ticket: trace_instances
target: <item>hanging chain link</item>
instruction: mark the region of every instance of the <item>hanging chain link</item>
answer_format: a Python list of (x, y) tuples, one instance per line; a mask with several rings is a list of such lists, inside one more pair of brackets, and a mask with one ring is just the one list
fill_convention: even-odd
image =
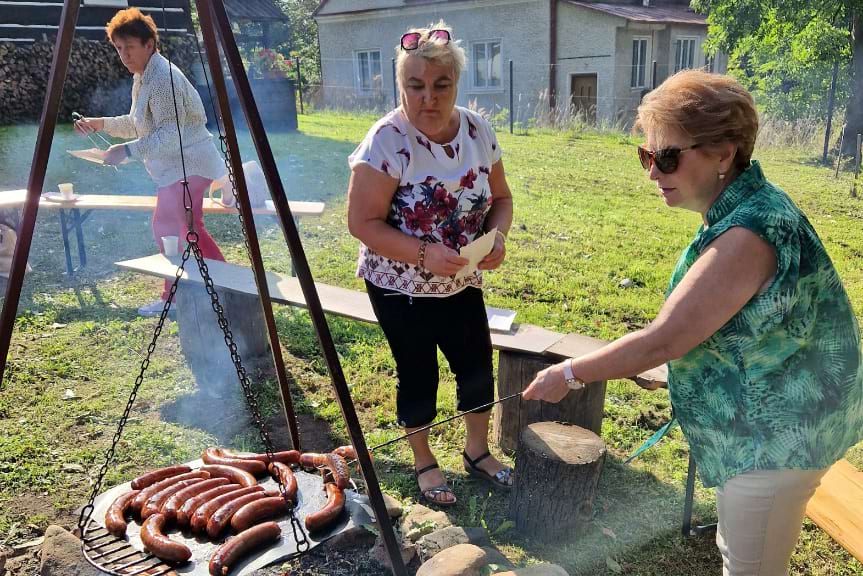
[(100, 493), (105, 475), (113, 461), (116, 449), (121, 437), (145, 374), (148, 368), (158, 340), (170, 311), (180, 280), (184, 273), (186, 263), (189, 255), (187, 249), (184, 253), (183, 258), (176, 271), (167, 300), (166, 300), (147, 350), (147, 354), (141, 364), (139, 373), (133, 387), (113, 438), (111, 446), (106, 450), (103, 464), (95, 481), (87, 505), (81, 510), (78, 521), (78, 527), (80, 535), (83, 539), (85, 528), (91, 517), (94, 507), (95, 498)]

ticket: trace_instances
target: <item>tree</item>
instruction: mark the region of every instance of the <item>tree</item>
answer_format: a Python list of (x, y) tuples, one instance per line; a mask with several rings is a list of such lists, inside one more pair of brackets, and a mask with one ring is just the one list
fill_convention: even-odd
[(846, 124), (842, 154), (853, 154), (857, 133), (863, 132), (863, 0), (692, 0), (692, 9), (708, 15), (709, 31), (709, 50), (722, 50), (729, 53), (751, 88), (797, 90), (799, 97), (805, 91), (823, 90), (824, 81), (834, 62), (840, 62), (840, 68), (850, 70), (850, 83), (847, 90)]

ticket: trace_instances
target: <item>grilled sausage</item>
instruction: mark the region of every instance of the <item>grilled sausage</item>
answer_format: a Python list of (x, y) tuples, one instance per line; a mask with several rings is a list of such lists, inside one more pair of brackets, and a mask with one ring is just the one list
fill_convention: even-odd
[(206, 531), (211, 540), (216, 540), (228, 526), (236, 512), (245, 506), (258, 500), (267, 498), (267, 493), (259, 491), (236, 498), (226, 503), (217, 509), (210, 517), (207, 522)]
[(172, 476), (175, 476), (192, 471), (189, 466), (181, 465), (171, 466), (152, 471), (135, 478), (131, 483), (132, 490), (141, 490), (157, 482)]
[(162, 560), (170, 562), (186, 562), (191, 558), (192, 554), (191, 550), (184, 544), (170, 540), (162, 531), (165, 523), (165, 517), (157, 513), (149, 517), (143, 524), (140, 535), (141, 539), (145, 546), (153, 555)]
[(131, 505), (132, 511), (136, 514), (140, 514), (144, 505), (150, 497), (169, 486), (182, 481), (194, 478), (202, 478), (206, 479), (210, 477), (209, 473), (204, 471), (193, 471), (164, 479), (153, 484), (142, 490), (133, 500)]
[(148, 499), (143, 506), (141, 510), (141, 519), (143, 520), (156, 513), (160, 513), (160, 509), (171, 496), (184, 489), (206, 480), (202, 478), (192, 478), (190, 479), (176, 482), (159, 491)]
[(305, 516), (305, 526), (311, 532), (319, 531), (328, 527), (337, 519), (344, 507), (345, 501), (345, 496), (343, 490), (339, 489), (335, 484), (329, 483), (325, 485), (328, 497), (327, 502), (321, 510)]
[(257, 482), (252, 474), (244, 470), (231, 466), (214, 464), (216, 465), (205, 465), (199, 468), (199, 470), (205, 471), (214, 477), (222, 477), (226, 478), (232, 482), (245, 486), (255, 486)]
[(229, 539), (216, 550), (211, 558), (209, 565), (209, 575), (214, 576), (227, 576), (238, 560), (255, 549), (271, 545), (277, 541), (281, 534), (281, 530), (276, 522), (268, 522), (254, 527)]
[(195, 511), (205, 503), (217, 497), (243, 487), (238, 484), (231, 483), (207, 490), (198, 495), (192, 497), (185, 501), (176, 512), (176, 521), (179, 527), (188, 527)]
[(290, 465), (299, 464), (300, 452), (293, 450), (274, 452), (271, 461), (266, 453), (259, 454), (246, 452), (237, 452), (224, 448), (220, 450), (225, 457), (246, 460), (256, 460), (267, 464), (271, 462), (279, 462)]
[(225, 485), (230, 482), (224, 478), (213, 478), (204, 480), (180, 490), (169, 497), (158, 511), (166, 517), (166, 523), (170, 523), (177, 520), (177, 512), (185, 503), (189, 499), (204, 493), (213, 488)]
[(216, 510), (226, 503), (236, 498), (255, 492), (264, 491), (262, 486), (257, 485), (249, 487), (243, 487), (221, 495), (201, 505), (190, 518), (190, 523), (193, 533), (203, 533), (206, 529), (208, 520)]
[[(343, 490), (350, 486), (350, 470), (344, 458), (334, 453), (323, 454), (309, 453), (301, 454), (300, 461), (300, 465), (305, 468), (309, 469), (326, 468), (332, 475), (333, 481)], [(327, 481), (325, 473), (325, 482)]]
[(263, 475), (266, 471), (266, 464), (254, 459), (246, 459), (230, 458), (224, 455), (222, 449), (210, 447), (206, 449), (202, 454), (202, 459), (206, 464), (215, 465), (231, 466), (245, 471), (254, 475)]
[(133, 498), (140, 492), (137, 490), (133, 490), (120, 495), (109, 507), (105, 516), (105, 526), (108, 532), (118, 538), (124, 538), (126, 533), (127, 523), (124, 516), (129, 509)]
[(289, 509), (283, 497), (279, 495), (255, 500), (248, 503), (243, 506), (236, 511), (230, 521), (231, 526), (236, 532), (240, 533), (248, 529), (262, 520), (287, 513)]
[(336, 454), (347, 460), (355, 460), (357, 457), (356, 451), (352, 445), (347, 445), (338, 447), (331, 452)]

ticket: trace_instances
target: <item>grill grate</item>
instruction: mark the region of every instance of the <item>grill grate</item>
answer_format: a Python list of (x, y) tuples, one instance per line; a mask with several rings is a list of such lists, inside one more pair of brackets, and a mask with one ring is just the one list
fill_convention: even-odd
[(116, 538), (95, 522), (91, 520), (88, 524), (82, 539), (82, 549), (84, 556), (91, 565), (105, 573), (117, 576), (177, 576), (174, 568), (152, 555), (136, 550), (125, 540)]

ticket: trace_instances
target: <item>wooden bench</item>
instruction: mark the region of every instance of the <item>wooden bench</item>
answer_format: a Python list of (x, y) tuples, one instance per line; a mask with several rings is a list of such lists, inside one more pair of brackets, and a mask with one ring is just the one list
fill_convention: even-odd
[(806, 513), (809, 518), (833, 538), (858, 560), (863, 562), (863, 474), (847, 460), (843, 459), (835, 463), (823, 478), (820, 486), (807, 506)]
[[(74, 272), (70, 237), (70, 233), (74, 231), (76, 239), (78, 256), (78, 265), (81, 269), (86, 266), (86, 250), (82, 226), (93, 210), (115, 210), (152, 212), (156, 204), (156, 196), (105, 195), (83, 194), (73, 201), (64, 201), (43, 196), (40, 200), (39, 209), (59, 209), (60, 222), (67, 272), (70, 277)], [(323, 202), (290, 201), (289, 205), (295, 218), (307, 216), (321, 216), (325, 206)], [(20, 208), (25, 203), (27, 190), (0, 191), (0, 208)], [(204, 214), (237, 214), (237, 209), (233, 207), (226, 207), (206, 197), (203, 203)], [(254, 214), (271, 216), (277, 213), (269, 200), (264, 208), (253, 209)]]

